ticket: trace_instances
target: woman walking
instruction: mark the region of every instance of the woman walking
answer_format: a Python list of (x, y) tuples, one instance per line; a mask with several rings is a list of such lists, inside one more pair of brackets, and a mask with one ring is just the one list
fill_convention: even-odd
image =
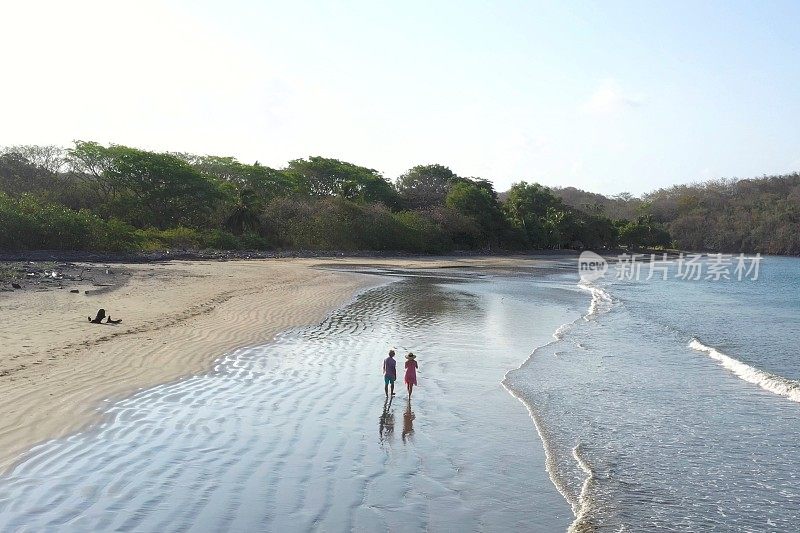
[(409, 400), (413, 390), (413, 386), (417, 384), (416, 373), (418, 366), (416, 359), (416, 357), (413, 353), (409, 353), (406, 357), (405, 367), (406, 371), (404, 380), (407, 386), (408, 394)]

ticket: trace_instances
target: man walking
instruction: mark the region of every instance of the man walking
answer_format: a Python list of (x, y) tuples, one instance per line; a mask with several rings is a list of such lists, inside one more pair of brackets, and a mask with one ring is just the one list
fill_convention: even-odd
[(394, 396), (394, 385), (396, 378), (396, 362), (394, 358), (395, 354), (394, 350), (390, 350), (387, 357), (383, 363), (383, 368), (385, 387), (385, 393), (388, 398), (391, 391), (391, 396)]

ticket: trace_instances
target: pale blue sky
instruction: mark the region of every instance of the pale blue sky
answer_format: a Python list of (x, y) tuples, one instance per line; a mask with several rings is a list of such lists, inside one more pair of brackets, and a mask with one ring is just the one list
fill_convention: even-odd
[(491, 178), (500, 190), (521, 179), (606, 193), (644, 192), (663, 186), (718, 177), (747, 177), (800, 170), (800, 2), (435, 2), (372, 2), (353, 2), (147, 2), (4, 2), (4, 30), (0, 35), (6, 74), (0, 86), (0, 145), (27, 143), (67, 144), (74, 139), (89, 139), (158, 149), (232, 155), (278, 167), (295, 158), (323, 154), (376, 168), (392, 179), (414, 164), (440, 162), (462, 175)]

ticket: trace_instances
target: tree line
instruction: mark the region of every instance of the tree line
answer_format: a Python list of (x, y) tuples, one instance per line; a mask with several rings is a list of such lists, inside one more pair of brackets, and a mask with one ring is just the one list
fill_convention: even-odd
[(625, 194), (608, 197), (571, 188), (557, 188), (553, 190), (566, 204), (588, 212), (599, 212), (615, 218), (629, 216), (634, 212), (647, 217), (668, 230), (676, 249), (730, 253), (756, 253), (800, 256), (800, 173), (748, 179), (722, 179), (687, 185), (678, 185), (657, 190), (638, 198)]
[(391, 182), (376, 170), (331, 158), (315, 157), (294, 160), (279, 169), (226, 157), (151, 151), (79, 140), (67, 149), (53, 146), (16, 146), (0, 149), (0, 249), (46, 249), (128, 251), (179, 248), (332, 250), (351, 251), (362, 250), (440, 253), (456, 250), (501, 251), (561, 249), (670, 248), (797, 253), (798, 175), (665, 189), (638, 199), (625, 194), (610, 198), (570, 188), (548, 188), (535, 183), (520, 182), (499, 194), (487, 179), (459, 176), (442, 164), (416, 165)]
[(655, 220), (662, 221), (667, 225), (678, 247), (695, 250), (712, 250), (728, 253), (758, 253), (782, 255), (800, 255), (800, 173), (739, 180), (716, 180), (694, 185), (672, 187), (658, 190), (643, 197)]

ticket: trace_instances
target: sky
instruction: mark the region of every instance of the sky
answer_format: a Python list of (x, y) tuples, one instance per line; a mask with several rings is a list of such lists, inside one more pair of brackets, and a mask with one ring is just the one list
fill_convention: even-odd
[(2, 23), (0, 34), (0, 146), (24, 144), (70, 145), (74, 139), (123, 144), (151, 150), (226, 155), (279, 168), (292, 159), (316, 155), (337, 158), (379, 170), (391, 180), (416, 164), (441, 163), (460, 175), (491, 179), (500, 191), (521, 180), (553, 186), (573, 186), (602, 194), (642, 193), (679, 183), (800, 171), (800, 2), (674, 1), (382, 1), (47, 1), (25, 2), (0, 0)]

